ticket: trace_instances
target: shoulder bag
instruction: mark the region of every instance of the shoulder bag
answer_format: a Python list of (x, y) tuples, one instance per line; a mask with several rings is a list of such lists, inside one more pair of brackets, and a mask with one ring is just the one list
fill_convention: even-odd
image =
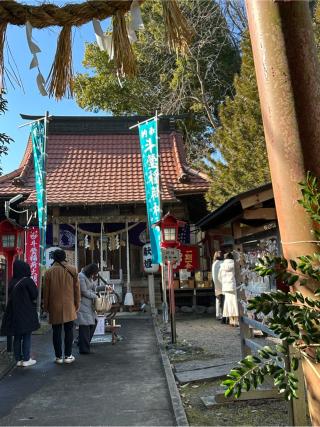
[(107, 285), (105, 288), (105, 291), (98, 292), (98, 297), (94, 300), (95, 308), (96, 312), (100, 314), (104, 314), (110, 311), (112, 304), (109, 297), (109, 293), (107, 290)]

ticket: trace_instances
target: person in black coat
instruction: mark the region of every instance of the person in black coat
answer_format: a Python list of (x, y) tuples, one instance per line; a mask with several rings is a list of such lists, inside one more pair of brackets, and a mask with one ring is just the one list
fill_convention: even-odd
[(34, 281), (32, 280), (30, 267), (27, 263), (20, 260), (15, 260), (13, 267), (13, 277), (9, 284), (8, 293), (8, 303), (4, 315), (1, 328), (1, 335), (14, 336), (14, 340), (13, 345), (15, 357), (18, 366), (23, 367), (35, 365), (36, 361), (30, 358), (31, 340), (31, 333), (40, 327), (36, 310), (36, 301), (38, 294), (38, 290)]

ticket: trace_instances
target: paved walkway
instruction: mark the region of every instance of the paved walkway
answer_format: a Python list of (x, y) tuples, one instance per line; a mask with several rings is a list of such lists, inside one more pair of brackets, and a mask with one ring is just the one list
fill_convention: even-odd
[(0, 382), (0, 425), (56, 425), (73, 425), (166, 426), (175, 424), (169, 393), (158, 349), (151, 319), (120, 319), (121, 333), (124, 339), (113, 346), (108, 343), (95, 344), (93, 348), (94, 354), (78, 356), (75, 363), (70, 365), (57, 365), (53, 363), (53, 355), (51, 345), (51, 332), (45, 335), (33, 337), (33, 356), (40, 362), (32, 368), (16, 368)]

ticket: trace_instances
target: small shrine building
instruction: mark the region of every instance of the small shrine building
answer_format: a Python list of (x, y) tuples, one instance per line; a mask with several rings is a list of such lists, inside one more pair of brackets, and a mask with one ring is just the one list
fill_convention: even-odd
[[(96, 262), (109, 279), (119, 283), (130, 283), (134, 286), (142, 286), (143, 279), (142, 246), (147, 241), (145, 193), (138, 130), (129, 128), (146, 117), (83, 117), (51, 116), (48, 127), (47, 140), (47, 195), (48, 215), (47, 248), (61, 247), (66, 250), (69, 259), (79, 270), (88, 263)], [(174, 119), (170, 117), (161, 117), (159, 125), (160, 184), (163, 214), (169, 211), (178, 218), (187, 222), (186, 227), (181, 230), (180, 237), (185, 244), (192, 242), (193, 225), (206, 214), (204, 195), (208, 188), (208, 180), (206, 175), (190, 167), (187, 163), (182, 134), (177, 132)], [(31, 138), (29, 140), (19, 168), (8, 174), (0, 177), (0, 197), (3, 203), (18, 194), (23, 194), (23, 200), (20, 206), (36, 211), (36, 199)], [(16, 220), (21, 226), (25, 226), (27, 219), (22, 213)], [(28, 116), (29, 120), (36, 120), (39, 116)], [(31, 225), (37, 225), (35, 219)]]

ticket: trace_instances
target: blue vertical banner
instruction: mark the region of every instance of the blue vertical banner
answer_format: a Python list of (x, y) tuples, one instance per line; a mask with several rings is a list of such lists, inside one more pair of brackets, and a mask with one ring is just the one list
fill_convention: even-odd
[(161, 235), (159, 227), (152, 227), (152, 225), (161, 219), (160, 181), (158, 149), (158, 128), (157, 117), (139, 125), (139, 133), (144, 177), (146, 200), (148, 223), (152, 253), (152, 264), (161, 264), (161, 252), (160, 247)]
[(37, 204), (38, 220), (40, 236), (40, 265), (45, 265), (46, 232), (47, 224), (47, 211), (46, 188), (46, 138), (45, 119), (37, 121), (32, 124), (31, 131), (33, 154), (34, 165), (35, 181)]

